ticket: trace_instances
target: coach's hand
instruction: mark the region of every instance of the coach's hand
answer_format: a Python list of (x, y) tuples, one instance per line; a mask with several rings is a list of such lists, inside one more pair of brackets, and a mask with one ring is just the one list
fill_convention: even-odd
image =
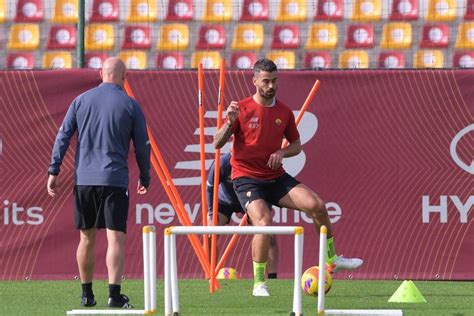
[(237, 118), (240, 112), (240, 109), (237, 101), (232, 101), (228, 107), (227, 110), (227, 116), (231, 124), (232, 123), (237, 119)]
[(139, 182), (138, 181), (137, 190), (137, 194), (142, 195), (146, 194), (148, 192), (148, 188), (144, 186)]
[(270, 155), (269, 159), (267, 163), (267, 166), (272, 169), (276, 169), (280, 167), (282, 165), (282, 161), (284, 157), (284, 152), (281, 150), (277, 150), (277, 151)]
[(51, 197), (55, 197), (56, 196), (58, 192), (58, 188), (60, 187), (59, 182), (58, 176), (56, 175), (49, 175), (48, 181), (47, 184), (47, 189), (48, 193)]

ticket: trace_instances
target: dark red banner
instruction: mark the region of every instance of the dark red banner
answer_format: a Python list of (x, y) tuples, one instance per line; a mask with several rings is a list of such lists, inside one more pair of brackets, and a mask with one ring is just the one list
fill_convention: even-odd
[[(299, 126), (304, 152), (285, 162), (285, 169), (314, 190), (326, 201), (335, 229), (336, 248), (339, 254), (361, 257), (366, 262), (361, 269), (351, 274), (342, 273), (338, 276), (362, 279), (474, 279), (474, 211), (474, 96), (472, 91), (473, 71), (334, 71), (280, 72), (278, 97), (298, 112), (316, 79), (321, 80), (321, 87)], [(47, 170), (54, 138), (70, 103), (77, 95), (101, 83), (98, 72), (90, 70), (0, 72), (0, 195), (2, 206), (0, 214), (0, 279), (70, 279), (78, 274), (75, 256), (79, 233), (73, 228), (72, 183), (74, 145), (70, 149), (62, 167), (60, 196), (54, 199), (48, 197), (46, 190)], [(130, 72), (129, 84), (145, 112), (148, 124), (164, 158), (194, 225), (202, 225), (200, 187), (197, 76), (195, 71)], [(179, 224), (176, 213), (153, 171), (151, 193), (142, 197), (134, 194), (137, 170), (131, 154), (131, 192), (125, 277), (130, 278), (141, 277), (143, 272), (141, 237), (141, 227), (150, 224), (158, 226), (157, 254), (158, 274), (163, 274), (163, 228)], [(317, 264), (318, 238), (308, 217), (300, 212), (274, 208), (274, 225), (301, 225), (305, 227), (304, 268)], [(206, 145), (208, 166), (213, 158), (212, 137), (216, 123), (218, 72), (210, 71), (205, 73)], [(182, 236), (176, 239), (180, 277), (203, 277), (201, 267), (187, 239)], [(225, 104), (252, 94), (251, 72), (229, 72), (226, 77)], [(240, 238), (226, 265), (235, 268), (245, 276), (251, 276), (250, 236)], [(293, 237), (277, 236), (280, 248), (279, 275), (290, 278), (293, 272)], [(106, 242), (103, 232), (98, 239), (96, 270), (98, 278), (106, 275), (105, 254)], [(229, 238), (221, 237), (218, 244), (221, 251)]]

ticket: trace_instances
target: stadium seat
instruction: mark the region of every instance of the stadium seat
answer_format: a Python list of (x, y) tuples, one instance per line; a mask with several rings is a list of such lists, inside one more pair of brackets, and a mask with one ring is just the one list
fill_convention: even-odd
[(418, 19), (418, 13), (419, 15), (418, 6), (418, 0), (393, 0), (391, 13), (389, 19), (393, 21), (398, 20), (414, 20)]
[(7, 55), (6, 68), (11, 69), (18, 69), (16, 70), (25, 69), (32, 69), (34, 66), (34, 57), (32, 53), (10, 53)]
[(206, 4), (205, 11), (202, 17), (202, 21), (207, 22), (228, 22), (232, 20), (232, 0), (207, 0)]
[(257, 57), (255, 53), (251, 52), (236, 52), (231, 54), (231, 68), (244, 69), (252, 69), (254, 64), (257, 60)]
[(415, 53), (413, 60), (413, 67), (416, 68), (443, 68), (444, 66), (444, 56), (442, 51), (440, 50), (420, 50)]
[(165, 19), (168, 21), (189, 21), (193, 19), (194, 13), (194, 8), (192, 0), (169, 0), (168, 5), (168, 11)]
[(204, 69), (219, 69), (221, 61), (221, 56), (219, 52), (217, 51), (197, 51), (192, 53), (191, 60), (191, 68), (198, 68), (199, 63), (202, 63)]
[(331, 57), (329, 52), (307, 52), (304, 58), (304, 67), (307, 68), (313, 69), (330, 68), (331, 66)]
[(86, 53), (84, 57), (84, 66), (88, 68), (98, 69), (102, 68), (103, 62), (109, 57), (107, 54), (103, 53)]
[(130, 0), (130, 4), (128, 14), (126, 20), (129, 23), (143, 22), (146, 23), (153, 22), (157, 21), (157, 2), (155, 1), (131, 0)]
[(226, 41), (224, 25), (220, 24), (214, 25), (201, 25), (199, 32), (198, 39), (196, 45), (196, 49), (224, 49), (225, 47)]
[(70, 52), (58, 51), (48, 51), (43, 54), (43, 60), (42, 67), (48, 69), (61, 69), (72, 68), (72, 56)]
[(411, 47), (412, 43), (412, 28), (410, 23), (404, 22), (390, 22), (384, 24), (382, 34), (382, 38), (380, 43), (380, 47), (384, 49), (406, 49)]
[(317, 9), (316, 14), (314, 18), (316, 20), (343, 20), (343, 0), (319, 0), (317, 5)]
[(447, 48), (449, 44), (449, 27), (445, 24), (436, 24), (434, 25), (424, 25), (422, 31), (422, 38), (420, 42), (420, 48)]
[(468, 52), (456, 52), (453, 57), (453, 67), (460, 68), (474, 68), (474, 51), (470, 51)]
[(295, 53), (292, 51), (270, 51), (266, 54), (266, 58), (270, 59), (271, 60), (277, 65), (278, 69), (295, 69), (296, 65), (296, 60)]
[(300, 34), (298, 25), (292, 24), (288, 24), (286, 25), (275, 25), (272, 32), (272, 36), (271, 49), (295, 49), (299, 47), (299, 40)]
[(87, 24), (85, 30), (85, 50), (112, 50), (114, 47), (114, 29), (112, 24)]
[(39, 48), (40, 41), (39, 30), (39, 24), (13, 24), (10, 28), (9, 34), (9, 38), (7, 46), (8, 49), (19, 50), (35, 50)]
[(128, 69), (146, 69), (147, 67), (147, 56), (146, 52), (142, 51), (134, 50), (126, 50), (128, 51), (123, 51), (119, 52), (118, 57), (120, 59), (123, 61)]
[(379, 54), (378, 63), (378, 68), (394, 69), (401, 68), (405, 68), (405, 54), (402, 52), (382, 52)]
[(157, 49), (161, 51), (176, 51), (187, 50), (189, 43), (189, 33), (188, 24), (184, 23), (173, 23), (171, 24), (167, 24), (161, 25), (160, 30), (160, 34), (159, 39), (157, 43)]
[(164, 53), (158, 54), (157, 59), (157, 65), (156, 63), (157, 68), (164, 69), (183, 69), (184, 67), (184, 59), (182, 53), (178, 52), (168, 52)]
[(89, 22), (117, 22), (119, 19), (119, 5), (118, 0), (93, 0), (93, 7), (91, 16)]
[(353, 13), (351, 19), (355, 21), (362, 21), (366, 22), (377, 21), (382, 18), (382, 11), (381, 0), (354, 0), (353, 5)]
[(349, 25), (347, 29), (346, 35), (345, 48), (370, 48), (374, 47), (374, 30), (373, 25), (369, 24), (361, 24), (357, 25)]
[(465, 20), (473, 20), (474, 18), (474, 0), (467, 0), (466, 7), (466, 11), (464, 17)]
[(275, 20), (281, 22), (302, 22), (306, 21), (307, 17), (306, 0), (281, 0), (278, 8), (278, 12)]
[(0, 23), (4, 23), (6, 20), (6, 6), (5, 1), (7, 0), (0, 0)]
[(339, 68), (350, 69), (364, 69), (369, 68), (369, 60), (367, 51), (361, 50), (347, 50), (339, 53)]
[(47, 49), (51, 50), (58, 49), (74, 49), (76, 46), (76, 27), (72, 25), (53, 25), (50, 29), (47, 45)]
[(124, 34), (125, 34), (122, 45), (122, 49), (149, 49), (151, 46), (150, 26), (126, 25), (125, 27)]
[(242, 13), (239, 21), (266, 21), (269, 17), (269, 13), (268, 0), (243, 0), (243, 6)]
[(78, 0), (55, 0), (55, 7), (53, 15), (51, 21), (54, 23), (60, 23), (64, 24), (69, 23), (78, 23), (78, 6), (77, 8)]
[(263, 47), (264, 39), (264, 35), (263, 24), (238, 24), (234, 29), (234, 34), (232, 44), (232, 50), (258, 50)]
[(337, 29), (336, 24), (332, 23), (314, 23), (310, 28), (308, 33), (309, 33), (306, 45), (306, 49), (312, 50), (329, 49), (334, 49), (337, 47), (338, 37), (338, 33)]
[(459, 24), (456, 41), (455, 46), (456, 48), (461, 49), (473, 49), (474, 47), (474, 22), (465, 22), (460, 24)]
[(29, 22), (34, 23), (43, 21), (44, 13), (43, 4), (41, 0), (18, 0), (16, 7), (16, 14), (14, 20), (15, 23), (22, 22)]
[(428, 10), (427, 14), (425, 18), (427, 21), (434, 22), (447, 22), (456, 20), (456, 15), (457, 5), (456, 0), (428, 0)]

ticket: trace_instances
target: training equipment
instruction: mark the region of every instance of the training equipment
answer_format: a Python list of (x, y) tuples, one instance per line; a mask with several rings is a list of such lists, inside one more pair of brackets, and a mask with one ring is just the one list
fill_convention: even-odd
[(226, 267), (225, 267), (220, 269), (216, 277), (218, 279), (240, 279), (240, 275), (234, 268)]
[[(75, 310), (67, 311), (67, 315), (105, 314), (135, 314), (148, 315), (156, 313), (156, 230), (154, 226), (143, 226), (143, 252), (144, 274), (144, 310), (126, 309), (103, 310), (93, 309)], [(121, 295), (126, 304), (131, 306), (128, 302), (128, 297)], [(110, 304), (109, 300), (109, 306), (115, 306), (115, 304)]]
[(387, 302), (400, 303), (426, 303), (426, 300), (422, 294), (415, 285), (413, 281), (409, 280), (410, 281), (405, 280), (402, 283), (392, 296)]
[(302, 269), (302, 263), (304, 228), (296, 226), (251, 226), (247, 227), (231, 226), (178, 226), (176, 227), (169, 227), (165, 229), (164, 234), (164, 284), (165, 315), (174, 315), (179, 314), (179, 305), (177, 268), (176, 253), (176, 235), (189, 235), (187, 234), (202, 235), (206, 234), (215, 235), (224, 235), (235, 234), (242, 235), (265, 234), (285, 234), (294, 235), (294, 282), (293, 305), (292, 315), (302, 315), (301, 287), (300, 284)]
[[(308, 295), (314, 296), (318, 296), (318, 286), (319, 266), (314, 266), (307, 269), (303, 274), (301, 280), (301, 285), (304, 293)], [(332, 279), (331, 275), (326, 268), (325, 275), (325, 295), (330, 291), (332, 284)]]

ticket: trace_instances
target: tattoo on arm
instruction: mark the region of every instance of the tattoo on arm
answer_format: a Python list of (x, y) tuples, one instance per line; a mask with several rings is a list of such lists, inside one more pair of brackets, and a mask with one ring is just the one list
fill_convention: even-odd
[(230, 122), (226, 122), (226, 124), (219, 129), (214, 136), (214, 146), (217, 150), (218, 149), (222, 148), (226, 143), (232, 134), (233, 133), (232, 129), (232, 125)]

